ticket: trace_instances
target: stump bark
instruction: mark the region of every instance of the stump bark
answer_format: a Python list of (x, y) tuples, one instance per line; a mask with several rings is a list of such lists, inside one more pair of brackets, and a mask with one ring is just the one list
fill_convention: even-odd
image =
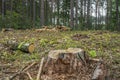
[[(41, 77), (42, 80), (91, 80), (93, 75), (94, 75), (93, 73), (96, 67), (97, 63), (98, 62), (90, 59), (89, 60), (89, 56), (85, 53), (85, 51), (79, 48), (69, 48), (66, 50), (53, 50), (48, 53), (48, 57), (45, 60), (43, 64), (43, 68), (42, 72)], [(98, 78), (97, 80), (99, 80)]]

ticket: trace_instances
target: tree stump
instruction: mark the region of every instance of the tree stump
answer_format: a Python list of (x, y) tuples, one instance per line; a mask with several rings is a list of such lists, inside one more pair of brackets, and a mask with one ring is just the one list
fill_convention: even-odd
[[(49, 52), (48, 57), (44, 63), (43, 72), (44, 76), (41, 76), (44, 78), (49, 76), (47, 75), (51, 76), (49, 75), (59, 74), (57, 75), (67, 74), (71, 74), (71, 75), (75, 73), (76, 74), (77, 74), (82, 70), (77, 70), (82, 68), (80, 67), (85, 67), (86, 65), (86, 61), (87, 63), (88, 58), (86, 54), (82, 49), (78, 48), (70, 48), (66, 50), (53, 50)], [(53, 79), (53, 77), (52, 80), (56, 80), (58, 79)], [(47, 79), (47, 80), (51, 80), (51, 79)]]
[[(43, 64), (43, 68), (42, 72), (41, 77), (42, 80), (90, 80), (92, 79), (93, 73), (96, 67), (97, 63), (96, 61), (92, 61), (85, 52), (85, 51), (79, 48), (70, 48), (66, 50), (53, 50), (48, 53), (48, 57), (45, 60)], [(99, 80), (98, 78), (97, 80)]]

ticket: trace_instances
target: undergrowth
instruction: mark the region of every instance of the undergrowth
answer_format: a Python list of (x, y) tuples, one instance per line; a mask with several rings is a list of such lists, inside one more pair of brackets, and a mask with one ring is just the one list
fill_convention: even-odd
[[(0, 47), (3, 47), (0, 52), (0, 57), (1, 63), (8, 62), (14, 62), (18, 61), (22, 62), (36, 60), (40, 60), (41, 56), (45, 56), (50, 50), (59, 49), (66, 49), (70, 47), (81, 48), (85, 50), (88, 55), (92, 54), (93, 58), (94, 57), (97, 55), (98, 58), (102, 57), (108, 64), (112, 64), (113, 65), (109, 66), (111, 68), (109, 69), (113, 69), (117, 70), (116, 74), (119, 74), (120, 68), (119, 70), (120, 64), (120, 33), (118, 32), (100, 31), (77, 31), (59, 32), (44, 32), (38, 33), (40, 32), (36, 32), (33, 30), (26, 30), (20, 31), (22, 30), (16, 30), (18, 31), (4, 32), (5, 33), (0, 32)], [(32, 53), (31, 54), (22, 52), (17, 50), (18, 51), (13, 51), (9, 50), (9, 48), (4, 45), (9, 40), (16, 40), (19, 42), (25, 41), (27, 42), (34, 43), (35, 45), (35, 51)], [(120, 77), (120, 75), (117, 75), (117, 77)], [(78, 34), (77, 36), (73, 37), (75, 35)]]

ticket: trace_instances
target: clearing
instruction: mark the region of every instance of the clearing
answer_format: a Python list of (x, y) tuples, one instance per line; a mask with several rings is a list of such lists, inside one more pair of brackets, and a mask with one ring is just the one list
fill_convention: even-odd
[[(90, 52), (96, 52), (98, 58), (102, 57), (110, 74), (110, 76), (112, 79), (113, 80), (120, 80), (120, 33), (118, 32), (100, 31), (75, 31), (57, 32), (53, 32), (49, 31), (41, 32), (37, 32), (34, 30), (16, 30), (12, 31), (0, 32), (0, 79), (4, 77), (11, 76), (21, 69), (22, 68), (23, 68), (27, 65), (31, 64), (31, 63), (35, 62), (36, 66), (31, 68), (33, 69), (29, 71), (32, 77), (35, 78), (36, 78), (36, 74), (37, 70), (39, 67), (38, 63), (40, 62), (41, 57), (47, 55), (47, 54), (50, 50), (61, 49), (66, 49), (71, 47), (74, 48), (81, 48), (85, 50), (88, 54), (88, 56)], [(35, 51), (32, 53), (26, 53), (19, 50), (9, 50), (11, 49), (7, 46), (6, 45), (8, 41), (13, 41), (15, 40), (18, 42), (23, 42), (34, 43), (35, 45)], [(33, 72), (30, 72), (31, 71)]]

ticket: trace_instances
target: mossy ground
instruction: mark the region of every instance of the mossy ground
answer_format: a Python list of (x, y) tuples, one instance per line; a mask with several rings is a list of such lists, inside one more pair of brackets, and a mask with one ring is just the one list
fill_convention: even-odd
[[(58, 49), (66, 49), (70, 47), (75, 47), (84, 49), (88, 54), (92, 51), (94, 51), (97, 53), (97, 57), (100, 58), (101, 56), (106, 63), (107, 63), (107, 67), (110, 71), (111, 72), (111, 76), (115, 79), (120, 79), (120, 33), (118, 32), (100, 31), (76, 31), (58, 32), (42, 32), (40, 33), (33, 30), (15, 30), (17, 31), (1, 32), (0, 33), (0, 64), (12, 63), (17, 67), (22, 65), (20, 64), (23, 64), (29, 61), (39, 61), (41, 57), (42, 56), (46, 55), (49, 50)], [(5, 45), (8, 40), (16, 40), (19, 42), (23, 42), (23, 41), (27, 42), (34, 43), (36, 48), (35, 49), (34, 53), (29, 54), (27, 53), (22, 52), (18, 50), (15, 51), (9, 50), (9, 48), (5, 46)], [(74, 35), (79, 34), (76, 36)]]

